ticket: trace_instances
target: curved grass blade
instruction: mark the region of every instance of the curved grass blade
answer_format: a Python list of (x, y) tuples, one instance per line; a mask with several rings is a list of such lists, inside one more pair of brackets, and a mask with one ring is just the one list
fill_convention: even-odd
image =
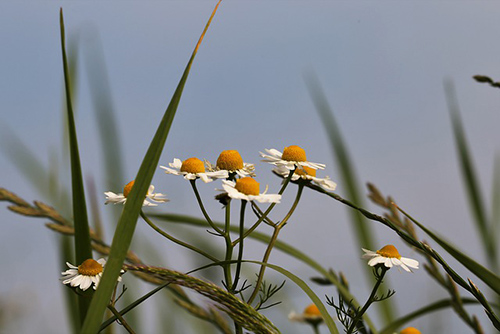
[(285, 276), (291, 280), (305, 292), (318, 308), (331, 334), (338, 334), (339, 332), (332, 318), (324, 305), (321, 300), (307, 284), (301, 279), (297, 276), (285, 269), (279, 266), (267, 263), (256, 261), (243, 260), (242, 262), (252, 263), (266, 266), (280, 273)]
[[(361, 306), (350, 292), (338, 280), (330, 271), (324, 268), (312, 258), (296, 248), (278, 239), (275, 244), (275, 248), (280, 250), (289, 255), (305, 263), (322, 275), (334, 284), (345, 300), (352, 300), (353, 307), (359, 307)], [(205, 220), (184, 215), (172, 214), (150, 214), (150, 216), (167, 221), (177, 223), (183, 223), (199, 227), (206, 227), (207, 225)], [(254, 230), (249, 236), (249, 237), (262, 242), (267, 245), (271, 238), (270, 236)], [(371, 331), (374, 334), (378, 333), (371, 319), (365, 314), (363, 318), (367, 326)], [(238, 233), (239, 229), (235, 226), (230, 226), (231, 232)], [(225, 224), (214, 222), (217, 226), (222, 228)]]
[(82, 333), (97, 333), (99, 329), (106, 308), (109, 301), (128, 249), (132, 239), (144, 198), (158, 164), (165, 142), (181, 97), (183, 89), (196, 54), (201, 43), (220, 2), (219, 2), (212, 13), (184, 71), (181, 79), (176, 89), (141, 165), (132, 188), (117, 226), (114, 236), (109, 257), (101, 281), (93, 299), (82, 329)]
[(462, 121), (460, 116), (458, 104), (454, 88), (451, 82), (447, 81), (445, 84), (445, 91), (454, 135), (457, 152), (459, 158), (461, 171), (469, 201), (470, 207), (484, 246), (486, 256), (492, 266), (497, 266), (497, 248), (494, 240), (494, 236), (490, 231), (487, 215), (478, 180), (469, 150)]
[[(71, 99), (71, 92), (70, 81), (65, 44), (65, 32), (62, 7), (60, 10), (60, 26), (62, 54), (65, 87), (67, 110), (68, 129), (71, 166), (72, 188), (72, 200), (75, 234), (75, 255), (76, 263), (79, 264), (92, 257), (92, 252), (89, 229), (83, 181), (79, 154), (75, 123)], [(90, 302), (91, 293), (85, 293), (78, 297), (79, 303), (80, 322), (84, 321)]]
[[(310, 74), (306, 80), (307, 85), (313, 103), (321, 119), (330, 141), (332, 152), (336, 159), (346, 191), (347, 195), (355, 205), (365, 207), (363, 197), (355, 171), (355, 168), (346, 145), (344, 142), (340, 129), (335, 119), (333, 111), (328, 101), (316, 76)], [(356, 211), (349, 210), (349, 213), (358, 243), (358, 248), (365, 248), (372, 249), (376, 248), (371, 226), (362, 214)], [(394, 318), (394, 308), (391, 300), (387, 299), (379, 304), (381, 314), (388, 323)], [(372, 284), (373, 278), (371, 270), (366, 266), (364, 271), (368, 281)]]
[(500, 277), (468, 256), (436, 234), (428, 229), (417, 221), (412, 217), (398, 207), (399, 212), (400, 211), (428, 235), (441, 246), (445, 250), (463, 265), (473, 273), (493, 290), (498, 294), (500, 294)]
[[(444, 309), (453, 307), (453, 300), (449, 299), (445, 299), (433, 303), (412, 312), (404, 316), (399, 318), (381, 330), (379, 334), (391, 334), (397, 331), (399, 328), (413, 320), (428, 314)], [(462, 298), (461, 302), (464, 304), (480, 304), (477, 300), (470, 298)]]

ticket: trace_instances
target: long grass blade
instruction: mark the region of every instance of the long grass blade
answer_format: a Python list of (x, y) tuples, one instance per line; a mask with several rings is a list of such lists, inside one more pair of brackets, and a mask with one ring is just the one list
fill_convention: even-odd
[(402, 210), (403, 209), (397, 208), (407, 217), (435, 241), (445, 250), (452, 256), (473, 273), (493, 290), (498, 294), (500, 294), (500, 277), (492, 272), (488, 269), (472, 259), (450, 243), (427, 228), (417, 221), (412, 217)]
[(493, 236), (490, 232), (486, 210), (479, 183), (468, 146), (464, 128), (460, 115), (458, 104), (454, 88), (451, 82), (447, 81), (445, 84), (445, 90), (455, 141), (460, 166), (468, 197), (471, 210), (478, 230), (484, 245), (486, 255), (491, 265), (496, 266), (497, 259), (496, 246)]
[(136, 178), (134, 185), (126, 203), (115, 232), (110, 252), (110, 255), (98, 289), (95, 294), (82, 329), (82, 333), (97, 333), (101, 324), (104, 312), (109, 301), (128, 249), (130, 245), (145, 195), (150, 184), (154, 173), (156, 171), (159, 160), (176, 111), (189, 73), (195, 56), (219, 4), (218, 2), (194, 50), (164, 115), (142, 163)]
[[(434, 312), (436, 312), (448, 308), (452, 308), (454, 301), (450, 299), (443, 299), (418, 309), (408, 314), (397, 319), (387, 326), (383, 328), (380, 332), (380, 334), (391, 334), (397, 331), (401, 327), (406, 324), (418, 318)], [(461, 302), (464, 304), (479, 304), (477, 300), (470, 298), (462, 298)]]
[[(71, 98), (71, 88), (65, 44), (65, 32), (62, 7), (60, 13), (61, 44), (65, 87), (68, 127), (70, 154), (72, 186), (72, 204), (74, 220), (75, 234), (75, 255), (76, 263), (80, 264), (92, 257), (92, 252), (89, 229), (82, 173), (78, 147), (75, 123)], [(79, 295), (79, 306), (80, 322), (84, 321), (90, 302), (90, 293)]]
[[(346, 145), (344, 141), (339, 127), (335, 119), (333, 111), (328, 101), (316, 76), (311, 75), (306, 78), (307, 85), (312, 100), (321, 119), (329, 139), (333, 155), (335, 156), (341, 176), (341, 182), (346, 190), (347, 195), (355, 205), (365, 207), (364, 202), (358, 179), (355, 172), (355, 168)], [(362, 214), (356, 211), (350, 210), (349, 213), (351, 220), (358, 243), (358, 248), (365, 248), (372, 249), (376, 248), (375, 243), (374, 235), (370, 226)], [(380, 303), (380, 309), (381, 314), (387, 322), (390, 322), (394, 314), (392, 301), (388, 299)], [(367, 267), (364, 271), (367, 279), (371, 284), (373, 277), (372, 273)]]
[(318, 308), (322, 316), (325, 323), (332, 334), (338, 334), (339, 332), (336, 326), (334, 321), (328, 312), (321, 300), (307, 284), (300, 278), (289, 271), (279, 266), (273, 264), (265, 263), (257, 261), (251, 261), (245, 260), (241, 262), (245, 262), (252, 263), (260, 265), (264, 265), (280, 273), (285, 276), (292, 281), (305, 292)]

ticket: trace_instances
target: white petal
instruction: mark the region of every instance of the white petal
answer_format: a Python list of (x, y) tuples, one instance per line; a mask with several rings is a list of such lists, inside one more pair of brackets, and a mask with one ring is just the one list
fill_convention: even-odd
[(385, 262), (385, 258), (384, 258), (380, 256), (376, 257), (375, 257), (369, 260), (368, 263), (369, 266), (374, 266), (378, 264), (383, 263)]
[(84, 291), (86, 291), (92, 284), (92, 280), (90, 276), (83, 276), (82, 282), (80, 284), (80, 288)]
[(304, 162), (298, 162), (299, 165), (309, 167), (315, 169), (323, 169), (327, 166), (324, 164), (311, 162), (307, 161), (302, 161)]
[(213, 181), (213, 179), (209, 178), (207, 175), (207, 173), (198, 173), (197, 175), (204, 183), (208, 183)]
[[(197, 174), (189, 173), (184, 173), (184, 179), (189, 180), (194, 180), (196, 179), (198, 175)], [(200, 174), (202, 174), (201, 172)]]
[(169, 168), (164, 166), (160, 166), (160, 168), (164, 169), (166, 174), (180, 175), (180, 170)]
[(70, 285), (73, 287), (79, 286), (83, 279), (83, 276), (81, 275), (76, 276), (74, 279), (71, 280)]
[(66, 264), (69, 268), (74, 269), (78, 269), (78, 267), (71, 264), (72, 263), (66, 262)]
[(281, 197), (283, 196), (276, 194), (261, 194), (258, 196), (251, 196), (256, 198), (254, 198), (254, 199), (261, 203), (280, 203)]
[(418, 269), (419, 267), (419, 262), (416, 260), (415, 260), (408, 258), (401, 257), (401, 261), (406, 265), (413, 268)]
[(329, 179), (327, 178), (320, 178), (312, 177), (313, 182), (317, 184), (327, 190), (334, 191), (336, 188), (337, 184)]
[(169, 163), (169, 166), (176, 169), (180, 171), (180, 170), (182, 166), (182, 161), (180, 159), (176, 158), (174, 158), (173, 161), (173, 163)]

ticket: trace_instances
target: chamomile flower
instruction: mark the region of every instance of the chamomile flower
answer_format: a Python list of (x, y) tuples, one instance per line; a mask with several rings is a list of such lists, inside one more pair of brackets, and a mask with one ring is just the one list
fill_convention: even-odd
[(308, 323), (312, 325), (319, 325), (322, 321), (323, 323), (323, 318), (318, 308), (315, 304), (311, 304), (305, 308), (302, 314), (298, 314), (294, 312), (292, 312), (288, 315), (289, 320), (297, 322)]
[(408, 272), (413, 272), (409, 267), (416, 269), (418, 270), (419, 262), (413, 259), (401, 257), (401, 256), (395, 246), (391, 245), (386, 245), (379, 250), (373, 251), (362, 249), (365, 253), (362, 257), (364, 259), (369, 259), (368, 265), (375, 266), (379, 264), (383, 264), (386, 268), (390, 268), (394, 266), (399, 266)]
[(281, 199), (281, 195), (277, 194), (266, 194), (267, 190), (267, 186), (264, 193), (260, 193), (259, 183), (250, 177), (245, 177), (233, 181), (223, 180), (223, 191), (225, 191), (229, 197), (235, 199), (239, 199), (249, 201), (257, 201), (263, 203), (279, 203)]
[(102, 258), (96, 261), (92, 259), (85, 260), (82, 264), (78, 266), (74, 266), (68, 262), (65, 264), (71, 269), (65, 270), (67, 271), (60, 273), (64, 276), (60, 278), (63, 284), (68, 284), (72, 287), (78, 287), (84, 291), (88, 289), (92, 284), (94, 289), (95, 290), (99, 284), (106, 261), (106, 260)]
[(210, 162), (206, 161), (205, 163), (208, 170), (212, 172), (219, 171), (227, 171), (229, 174), (234, 173), (241, 177), (255, 176), (254, 172), (255, 168), (253, 164), (243, 162), (242, 158), (238, 151), (234, 150), (226, 150), (221, 152), (214, 167)]
[(212, 181), (217, 178), (228, 178), (228, 171), (224, 170), (210, 172), (206, 172), (204, 164), (200, 159), (193, 157), (182, 161), (179, 159), (175, 158), (172, 163), (169, 163), (170, 168), (164, 166), (160, 166), (160, 168), (164, 169), (166, 174), (183, 175), (186, 180), (194, 180), (199, 177), (203, 182), (207, 183)]
[[(310, 181), (323, 188), (330, 191), (335, 191), (337, 184), (334, 182), (327, 176), (324, 178), (320, 178), (316, 177), (316, 169), (311, 168), (303, 165), (302, 169), (296, 169), (294, 173), (291, 177), (291, 181), (295, 182), (300, 179), (306, 180)], [(273, 169), (273, 172), (279, 176), (285, 178), (290, 174), (290, 170), (284, 166), (281, 165)]]
[(270, 163), (277, 166), (283, 166), (290, 170), (292, 170), (297, 167), (301, 168), (305, 166), (314, 169), (325, 169), (325, 164), (315, 163), (307, 161), (306, 156), (305, 150), (298, 146), (293, 145), (284, 148), (283, 153), (275, 149), (265, 149), (267, 154), (260, 152), (261, 157), (265, 158), (262, 161)]
[(402, 330), (401, 330), (399, 334), (421, 334), (421, 332), (417, 329), (413, 327), (408, 327), (406, 328)]
[[(116, 204), (125, 204), (127, 197), (132, 189), (133, 185), (134, 185), (134, 181), (130, 181), (124, 188), (123, 193), (116, 194), (109, 191), (104, 193), (106, 196), (106, 200), (105, 204), (111, 203)], [(143, 203), (143, 206), (157, 206), (157, 203), (161, 203), (169, 201), (164, 194), (158, 193), (154, 193), (154, 186), (150, 185), (146, 195), (146, 198)]]

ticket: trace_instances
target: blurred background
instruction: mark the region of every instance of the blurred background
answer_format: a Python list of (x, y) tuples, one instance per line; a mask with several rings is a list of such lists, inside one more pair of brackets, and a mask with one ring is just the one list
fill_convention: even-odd
[[(160, 162), (164, 166), (175, 158), (186, 159), (193, 156), (214, 162), (223, 149), (237, 149), (245, 161), (255, 164), (261, 186), (268, 184), (270, 193), (279, 191), (280, 180), (271, 173), (271, 166), (260, 161), (259, 150), (295, 145), (305, 148), (309, 160), (328, 164), (318, 176), (328, 175), (338, 183), (337, 193), (346, 197), (346, 191), (324, 127), (309, 94), (305, 78), (315, 74), (333, 110), (362, 186), (371, 181), (423, 224), (442, 235), (483, 264), (486, 258), (469, 210), (457, 158), (443, 84), (445, 79), (453, 82), (484, 197), (490, 206), (495, 158), (500, 144), (500, 90), (473, 81), (474, 74), (484, 74), (500, 80), (498, 31), (500, 4), (493, 2), (419, 1), (226, 1), (221, 4), (195, 60)], [(46, 1), (42, 2), (0, 2), (0, 141), (1, 186), (29, 201), (39, 200), (55, 206), (68, 217), (70, 210), (65, 204), (70, 183), (68, 150), (64, 134), (64, 98), (58, 10), (64, 8), (67, 42), (73, 64), (76, 123), (87, 196), (97, 201), (100, 216), (105, 223), (105, 238), (110, 242), (119, 207), (104, 206), (104, 191), (122, 192), (123, 186), (133, 178), (216, 1), (79, 2)], [(0, 333), (67, 333), (69, 329), (60, 275), (65, 268), (59, 253), (59, 236), (42, 225), (47, 221), (14, 215), (1, 203)], [(364, 301), (371, 290), (361, 272), (365, 265), (351, 227), (348, 208), (306, 188), (301, 204), (279, 237), (319, 261), (322, 265), (344, 273), (357, 300)], [(205, 260), (169, 243), (140, 221), (132, 247), (146, 262), (185, 272), (203, 264)], [(202, 325), (159, 293), (135, 313), (143, 333), (165, 332), (174, 333), (196, 333)], [(393, 299), (400, 316), (448, 295), (421, 269), (412, 274), (393, 270), (388, 279), (397, 292)], [(160, 168), (152, 181), (158, 192), (166, 193), (172, 202), (148, 211), (201, 215), (189, 184), (182, 178), (164, 174)], [(289, 311), (301, 312), (310, 301), (290, 281), (276, 298), (284, 303), (265, 313), (285, 333), (305, 333), (310, 329), (287, 321)], [(442, 311), (410, 323), (425, 333), (453, 333), (469, 331), (452, 311)], [(394, 244), (404, 256), (424, 260), (388, 229), (375, 222), (370, 224), (379, 246)], [(203, 230), (158, 223), (178, 236), (219, 248), (218, 240)], [(270, 259), (306, 280), (317, 273), (276, 249)], [(198, 185), (212, 219), (223, 220), (223, 211), (214, 199), (219, 182)], [(128, 276), (123, 279), (136, 298), (153, 288)], [(272, 218), (279, 220), (292, 203), (295, 188), (291, 186)], [(247, 258), (261, 260), (265, 245), (249, 240)], [(312, 285), (319, 297), (337, 295), (333, 288)], [(471, 313), (478, 315), (487, 333), (490, 328), (481, 308), (471, 307)], [(475, 278), (452, 259), (445, 258), (464, 277)], [(268, 281), (279, 284), (285, 278), (268, 270)], [(215, 271), (198, 274), (217, 281)], [(366, 200), (364, 205), (375, 212), (382, 212)], [(116, 169), (115, 179), (110, 179), (109, 166)], [(250, 278), (256, 268), (249, 265), (246, 272)], [(479, 287), (489, 295), (489, 289), (478, 281)], [(114, 115), (111, 126), (104, 115)]]

